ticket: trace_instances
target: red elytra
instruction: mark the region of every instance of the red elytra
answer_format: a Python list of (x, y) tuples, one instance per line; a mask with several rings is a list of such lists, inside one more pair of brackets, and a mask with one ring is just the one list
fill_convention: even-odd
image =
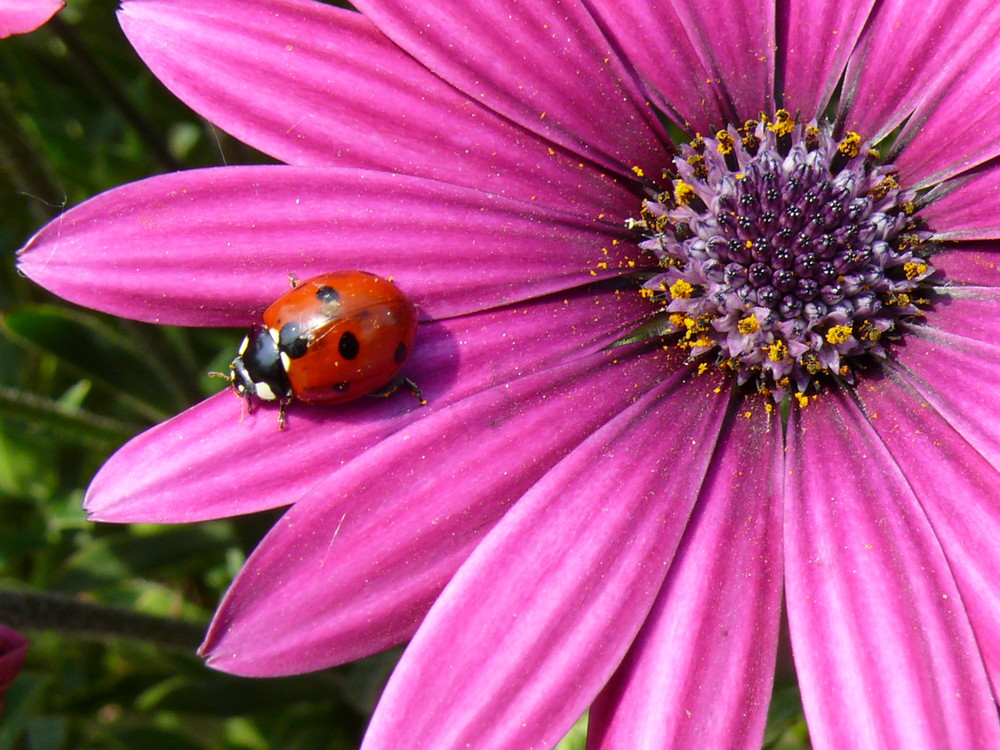
[(413, 347), (417, 328), (417, 314), (413, 305), (391, 281), (361, 270), (321, 274), (295, 285), (264, 311), (262, 322), (251, 327), (231, 365), (230, 379), (235, 390), (249, 402), (251, 396), (266, 400), (278, 400), (282, 403), (281, 422), (285, 405), (294, 399), (310, 403), (332, 404), (350, 401), (369, 394), (386, 395), (404, 384), (420, 399), (420, 392), (411, 381), (397, 377)]

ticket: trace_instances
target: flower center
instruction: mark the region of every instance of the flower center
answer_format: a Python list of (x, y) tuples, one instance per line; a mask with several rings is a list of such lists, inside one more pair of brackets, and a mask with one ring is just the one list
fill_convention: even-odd
[(765, 118), (681, 145), (669, 177), (673, 186), (644, 201), (639, 219), (629, 225), (644, 235), (639, 247), (656, 257), (660, 269), (644, 283), (641, 293), (661, 308), (646, 327), (707, 364), (714, 353), (715, 363), (780, 402), (792, 394), (805, 406), (809, 393), (831, 378), (853, 383), (856, 370), (885, 355), (892, 341), (899, 338), (901, 324), (921, 317), (931, 291), (928, 240), (931, 235), (915, 218), (914, 192), (903, 190), (891, 165), (880, 165), (877, 153), (855, 132), (836, 140), (831, 124), (797, 124), (788, 112), (780, 109), (772, 121)]

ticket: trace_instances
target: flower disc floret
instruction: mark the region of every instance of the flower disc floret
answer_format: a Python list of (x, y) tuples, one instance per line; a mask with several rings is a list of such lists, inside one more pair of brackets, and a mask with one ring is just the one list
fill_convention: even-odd
[(656, 257), (661, 270), (645, 281), (642, 295), (662, 307), (663, 331), (693, 358), (715, 353), (716, 362), (780, 402), (793, 393), (803, 394), (831, 377), (854, 383), (855, 372), (876, 357), (886, 357), (887, 346), (899, 337), (901, 324), (919, 319), (930, 296), (932, 268), (927, 241), (931, 235), (913, 214), (915, 192), (902, 189), (893, 166), (879, 163), (878, 155), (859, 134), (851, 132), (837, 138), (830, 123), (797, 123), (788, 112), (780, 109), (772, 121), (763, 117), (680, 146), (669, 177), (672, 187), (643, 202), (640, 219), (629, 224), (645, 235), (639, 247)]

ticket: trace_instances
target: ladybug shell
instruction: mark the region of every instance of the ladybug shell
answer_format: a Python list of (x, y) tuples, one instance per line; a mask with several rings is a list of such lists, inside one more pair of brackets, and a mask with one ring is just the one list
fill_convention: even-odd
[(417, 328), (417, 314), (414, 307), (394, 284), (383, 278), (366, 272), (350, 271), (323, 274), (300, 283), (275, 301), (263, 314), (264, 325), (277, 333), (278, 344), (293, 396), (301, 401), (315, 403), (336, 403), (349, 401), (381, 389), (392, 381), (403, 365), (413, 346)]

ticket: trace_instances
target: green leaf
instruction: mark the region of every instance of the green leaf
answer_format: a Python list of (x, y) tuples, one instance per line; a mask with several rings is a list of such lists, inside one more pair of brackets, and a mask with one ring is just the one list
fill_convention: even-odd
[[(54, 493), (58, 483), (58, 478), (55, 466), (55, 452), (51, 446), (37, 436), (17, 429), (12, 425), (0, 424), (0, 494), (10, 497), (39, 500), (46, 500)], [(0, 397), (0, 416), (3, 416), (4, 404)]]
[(4, 710), (2, 720), (0, 720), (0, 750), (18, 750), (25, 746), (20, 739), (27, 729), (33, 717), (41, 713), (47, 690), (52, 681), (52, 676), (40, 676), (24, 670), (13, 682), (4, 697)]
[(138, 748), (145, 750), (205, 750), (208, 746), (177, 730), (152, 727), (124, 727), (110, 733), (110, 739), (117, 744), (123, 750), (134, 750)]
[(330, 672), (285, 678), (252, 679), (211, 673), (203, 677), (176, 677), (154, 686), (139, 697), (136, 706), (143, 710), (164, 710), (206, 715), (233, 716), (275, 710), (299, 702), (330, 701), (339, 691), (338, 682)]
[(161, 421), (188, 403), (167, 374), (167, 367), (157, 367), (149, 349), (134, 337), (127, 336), (95, 315), (48, 305), (25, 305), (6, 311), (0, 320), (7, 335), (30, 348), (53, 356), (70, 369), (118, 396), (135, 411), (153, 421)]
[(55, 580), (54, 585), (63, 592), (85, 591), (132, 577), (142, 577), (168, 570), (176, 575), (185, 571), (201, 571), (212, 565), (224, 564), (226, 547), (231, 543), (222, 524), (205, 524), (197, 526), (158, 527), (154, 534), (136, 535), (133, 529), (123, 528), (92, 542), (68, 559), (61, 575)]
[(775, 688), (769, 708), (768, 720), (763, 745), (768, 750), (806, 750), (810, 747), (807, 730), (798, 687), (794, 686)]
[(74, 443), (101, 450), (108, 450), (116, 448), (142, 429), (142, 425), (126, 423), (93, 414), (67, 403), (77, 400), (77, 393), (69, 393), (69, 397), (55, 401), (17, 389), (0, 386), (0, 419), (9, 419), (44, 430), (46, 434), (57, 440)]

